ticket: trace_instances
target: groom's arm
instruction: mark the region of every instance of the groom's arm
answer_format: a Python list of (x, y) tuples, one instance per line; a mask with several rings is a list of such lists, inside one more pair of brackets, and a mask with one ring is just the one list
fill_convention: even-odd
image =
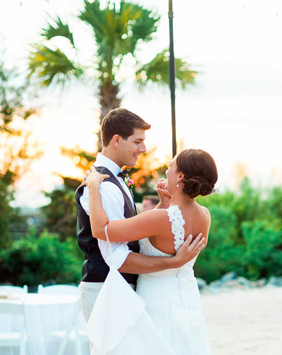
[[(105, 182), (102, 184), (100, 184), (100, 190), (102, 201), (103, 207), (110, 221), (124, 219), (124, 203), (123, 196), (119, 188), (114, 184), (110, 182)], [(114, 264), (117, 269), (124, 263), (127, 257), (131, 252), (128, 247), (127, 243), (111, 242), (111, 246), (112, 252), (110, 250), (108, 245), (106, 241), (98, 239), (98, 246), (100, 250), (102, 256), (107, 265), (115, 263)], [(89, 215), (89, 190), (87, 186), (85, 186), (82, 198), (80, 200), (82, 206), (87, 214)]]
[(169, 257), (165, 257), (149, 256), (132, 252), (127, 257), (124, 263), (119, 269), (120, 272), (126, 273), (139, 274), (143, 274), (160, 271), (173, 268), (177, 268), (182, 266), (186, 263), (193, 259), (205, 246), (205, 240), (200, 233), (191, 243), (193, 237), (188, 236), (184, 243), (178, 250), (175, 256)]

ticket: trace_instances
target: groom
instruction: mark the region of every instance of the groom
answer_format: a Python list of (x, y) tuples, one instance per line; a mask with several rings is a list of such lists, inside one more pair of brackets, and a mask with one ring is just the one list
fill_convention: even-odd
[[(82, 280), (79, 287), (82, 307), (85, 319), (88, 321), (96, 299), (109, 271), (108, 265), (111, 260), (128, 283), (135, 289), (138, 274), (154, 272), (181, 266), (196, 256), (200, 250), (202, 241), (199, 235), (192, 243), (189, 237), (174, 257), (158, 257), (139, 254), (138, 241), (127, 243), (112, 243), (112, 255), (110, 252), (106, 241), (94, 239), (91, 232), (89, 216), (89, 192), (87, 186), (79, 186), (76, 192), (77, 214), (77, 236), (79, 246), (85, 255), (82, 272)], [(101, 132), (103, 149), (97, 156), (94, 166), (101, 173), (111, 175), (100, 185), (100, 189), (103, 206), (108, 217), (109, 221), (118, 220), (136, 215), (135, 203), (122, 175), (122, 166), (133, 167), (136, 163), (138, 156), (146, 151), (145, 142), (145, 131), (152, 127), (137, 115), (123, 108), (118, 108), (109, 112), (102, 121)], [(159, 207), (164, 207), (161, 202)]]

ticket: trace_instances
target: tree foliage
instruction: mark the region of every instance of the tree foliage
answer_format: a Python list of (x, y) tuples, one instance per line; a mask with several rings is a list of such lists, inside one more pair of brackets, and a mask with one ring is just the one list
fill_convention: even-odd
[[(109, 111), (120, 106), (122, 101), (120, 94), (121, 88), (128, 79), (132, 78), (142, 87), (148, 83), (160, 85), (169, 85), (169, 59), (168, 50), (164, 49), (159, 53), (152, 53), (151, 58), (146, 64), (142, 60), (142, 54), (147, 43), (155, 40), (160, 18), (156, 10), (148, 9), (139, 4), (128, 1), (110, 2), (103, 7), (100, 0), (89, 1), (84, 0), (81, 7), (76, 16), (72, 15), (72, 21), (84, 26), (91, 39), (92, 48), (88, 47), (86, 55), (81, 55), (83, 48), (77, 43), (79, 36), (76, 35), (75, 27), (63, 22), (61, 18), (57, 16), (53, 18), (49, 17), (49, 20), (41, 31), (42, 42), (33, 44), (29, 58), (29, 78), (36, 78), (41, 86), (59, 85), (63, 86), (73, 79), (90, 84), (99, 100), (101, 112), (99, 120), (100, 124)], [(197, 72), (191, 69), (187, 62), (179, 58), (175, 58), (175, 74), (177, 87), (185, 89), (194, 83)], [(101, 150), (101, 143), (100, 134), (98, 131), (98, 150)], [(59, 37), (66, 41), (57, 41)], [(91, 59), (89, 53), (94, 53)]]
[(6, 184), (10, 185), (25, 173), (34, 159), (39, 157), (42, 153), (39, 149), (37, 140), (32, 140), (31, 133), (27, 126), (27, 120), (37, 113), (37, 108), (26, 106), (26, 100), (32, 96), (29, 84), (23, 77), (16, 68), (8, 69), (5, 65), (5, 52), (1, 52), (0, 55), (0, 177)]
[(13, 210), (9, 203), (12, 199), (12, 195), (9, 191), (9, 186), (2, 180), (4, 179), (0, 179), (0, 249), (3, 249), (11, 245), (12, 239), (11, 234), (9, 230), (9, 219), (13, 213)]
[(0, 200), (0, 248), (11, 246), (13, 236), (13, 228), (22, 224), (22, 219), (17, 210), (12, 208), (10, 204), (13, 199), (13, 184), (18, 179), (28, 170), (32, 161), (43, 153), (38, 148), (37, 140), (32, 140), (32, 135), (27, 126), (27, 122), (36, 114), (37, 109), (26, 105), (26, 100), (32, 96), (29, 84), (16, 68), (8, 68), (5, 61), (5, 51), (1, 51), (0, 54)]
[(42, 224), (44, 230), (45, 229), (51, 233), (56, 233), (61, 241), (65, 241), (69, 238), (76, 239), (76, 209), (74, 189), (66, 189), (54, 190), (49, 193), (44, 194), (51, 199), (51, 203), (41, 208), (41, 212), (44, 217)]

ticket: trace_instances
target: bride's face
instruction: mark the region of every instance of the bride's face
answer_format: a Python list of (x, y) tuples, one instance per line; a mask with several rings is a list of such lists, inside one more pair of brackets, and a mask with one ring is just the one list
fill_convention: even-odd
[(176, 160), (177, 156), (175, 156), (169, 165), (169, 167), (166, 172), (167, 180), (167, 189), (170, 194), (172, 194), (175, 190), (177, 186), (177, 182), (179, 177), (179, 172), (177, 171), (177, 167)]

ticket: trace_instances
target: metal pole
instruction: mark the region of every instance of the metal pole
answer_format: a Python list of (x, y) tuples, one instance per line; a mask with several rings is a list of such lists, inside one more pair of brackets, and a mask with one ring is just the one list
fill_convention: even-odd
[(168, 14), (169, 22), (169, 34), (170, 42), (169, 46), (170, 54), (169, 66), (170, 76), (170, 82), (171, 104), (171, 109), (172, 129), (172, 155), (175, 156), (176, 154), (176, 135), (175, 114), (175, 66), (174, 53), (173, 32), (173, 11), (172, 0), (169, 0), (169, 10)]

